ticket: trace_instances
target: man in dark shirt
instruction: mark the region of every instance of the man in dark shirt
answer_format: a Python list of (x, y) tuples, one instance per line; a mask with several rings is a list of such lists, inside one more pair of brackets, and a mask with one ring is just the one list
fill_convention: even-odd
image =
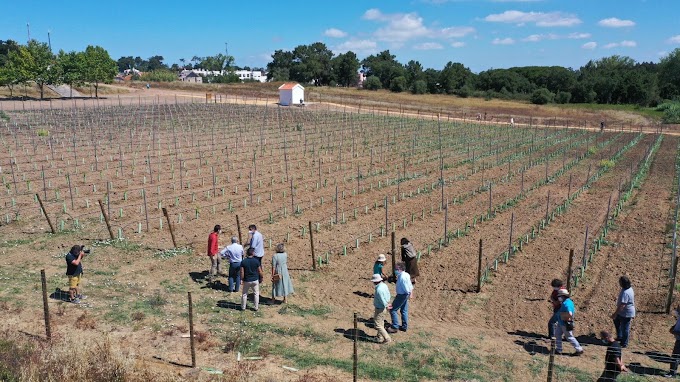
[(254, 296), (254, 309), (256, 312), (259, 308), (259, 282), (263, 277), (262, 267), (259, 261), (254, 257), (255, 253), (255, 248), (249, 247), (247, 251), (247, 258), (241, 262), (241, 279), (243, 284), (242, 293), (241, 310), (245, 310), (246, 308), (248, 292), (252, 289)]
[(87, 296), (80, 294), (80, 283), (82, 279), (83, 268), (82, 267), (82, 259), (85, 254), (83, 250), (85, 246), (74, 245), (65, 257), (67, 267), (66, 274), (69, 280), (69, 301), (76, 304), (79, 304), (81, 300), (86, 298)]
[(600, 337), (607, 347), (605, 358), (605, 369), (597, 381), (598, 382), (608, 382), (615, 381), (620, 373), (628, 371), (622, 360), (622, 351), (621, 346), (614, 338), (612, 334), (606, 331), (600, 331)]

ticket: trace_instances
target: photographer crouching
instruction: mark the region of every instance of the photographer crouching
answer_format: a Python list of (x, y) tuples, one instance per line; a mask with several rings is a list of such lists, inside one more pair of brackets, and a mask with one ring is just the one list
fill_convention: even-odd
[(79, 304), (82, 300), (87, 298), (87, 296), (81, 294), (80, 285), (82, 278), (83, 271), (82, 264), (82, 260), (85, 254), (89, 254), (91, 250), (86, 250), (84, 246), (78, 245), (74, 245), (68, 254), (66, 254), (65, 258), (67, 265), (66, 275), (68, 276), (69, 282), (69, 301), (75, 304)]

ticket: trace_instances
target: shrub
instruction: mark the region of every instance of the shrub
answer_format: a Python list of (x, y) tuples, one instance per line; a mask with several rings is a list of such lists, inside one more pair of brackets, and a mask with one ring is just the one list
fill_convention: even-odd
[(656, 109), (657, 111), (661, 111), (664, 113), (662, 119), (663, 123), (672, 124), (676, 124), (680, 123), (680, 102), (666, 102), (657, 106)]
[(405, 77), (403, 76), (398, 76), (392, 80), (390, 86), (390, 90), (393, 92), (402, 92), (406, 90), (407, 88), (407, 82)]
[(37, 131), (37, 135), (41, 137), (45, 137), (49, 136), (49, 131), (46, 129), (38, 129)]
[(177, 80), (179, 78), (175, 72), (167, 70), (156, 70), (144, 73), (143, 74), (140, 79), (143, 81), (156, 82), (172, 82)]
[(571, 101), (572, 95), (570, 92), (560, 91), (559, 91), (555, 97), (555, 101), (560, 104), (567, 104)]
[(363, 88), (369, 90), (377, 90), (382, 89), (382, 84), (380, 80), (377, 76), (370, 76), (364, 80)]
[(546, 88), (539, 88), (534, 91), (531, 96), (531, 101), (533, 104), (542, 105), (552, 102), (554, 98), (554, 94)]
[(417, 80), (412, 84), (411, 89), (410, 88), (412, 94), (426, 94), (428, 89), (427, 88), (427, 84), (425, 81), (421, 80)]

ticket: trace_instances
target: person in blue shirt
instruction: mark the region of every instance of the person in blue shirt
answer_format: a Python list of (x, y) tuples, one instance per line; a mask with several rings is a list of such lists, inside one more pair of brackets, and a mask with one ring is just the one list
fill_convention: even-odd
[(249, 227), (249, 233), (251, 236), (249, 246), (255, 250), (254, 257), (257, 260), (262, 264), (262, 259), (265, 255), (264, 248), (264, 243), (262, 234), (258, 231), (256, 225), (252, 224)]
[(381, 275), (382, 279), (388, 279), (383, 270), (386, 261), (386, 257), (384, 254), (380, 254), (377, 258), (375, 264), (374, 262), (373, 270), (373, 274), (377, 274)]
[(385, 329), (385, 316), (386, 310), (390, 308), (389, 302), (391, 297), (390, 294), (389, 289), (383, 281), (383, 279), (380, 274), (374, 274), (371, 280), (375, 284), (374, 305), (374, 321), (375, 327), (378, 333), (377, 338), (382, 337), (382, 342), (383, 344), (391, 342), (391, 338)]
[(584, 351), (577, 339), (573, 336), (575, 311), (575, 306), (567, 289), (560, 289), (557, 293), (558, 300), (561, 304), (559, 311), (558, 324), (554, 334), (556, 338), (556, 354), (562, 354), (562, 337), (564, 335), (569, 343), (574, 347), (575, 351), (574, 355), (578, 356), (582, 355)]
[[(390, 333), (395, 333), (399, 330), (406, 332), (408, 328), (408, 301), (413, 290), (413, 286), (411, 282), (410, 276), (405, 270), (405, 265), (402, 261), (396, 264), (395, 271), (397, 277), (396, 284), (396, 296), (390, 309), (392, 323), (391, 327), (386, 330)], [(401, 327), (399, 324), (397, 311), (401, 311)]]
[(671, 355), (670, 371), (663, 377), (674, 378), (677, 373), (678, 366), (680, 363), (680, 306), (678, 306), (673, 313), (677, 316), (677, 320), (675, 324), (670, 328), (669, 332), (674, 335), (675, 340), (673, 349)]

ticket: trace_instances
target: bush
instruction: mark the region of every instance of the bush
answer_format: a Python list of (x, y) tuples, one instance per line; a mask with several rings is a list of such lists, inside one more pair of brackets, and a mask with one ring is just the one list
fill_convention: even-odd
[(535, 90), (532, 94), (530, 99), (533, 104), (542, 105), (552, 102), (554, 98), (554, 94), (546, 88), (540, 88)]
[(144, 73), (140, 78), (142, 81), (157, 82), (172, 82), (177, 80), (179, 78), (175, 72), (167, 70), (157, 70)]
[(555, 97), (555, 101), (560, 104), (567, 104), (571, 101), (572, 95), (570, 92), (560, 91), (559, 91)]
[(363, 87), (368, 90), (377, 90), (382, 89), (382, 84), (380, 80), (377, 76), (370, 76), (364, 80)]
[(664, 112), (662, 119), (663, 123), (670, 124), (680, 124), (680, 102), (666, 102), (662, 104), (657, 106), (656, 110)]
[(37, 131), (37, 135), (41, 137), (45, 137), (49, 136), (49, 131), (46, 129), (38, 129)]
[(456, 90), (454, 93), (460, 97), (462, 98), (466, 98), (468, 97), (473, 93), (472, 88), (467, 85), (466, 85)]
[(425, 81), (421, 80), (416, 80), (411, 87), (411, 93), (414, 94), (426, 94), (428, 89), (427, 88), (427, 84)]
[(398, 76), (392, 80), (390, 86), (390, 90), (393, 92), (402, 92), (406, 90), (407, 88), (407, 82), (405, 77), (403, 76)]

